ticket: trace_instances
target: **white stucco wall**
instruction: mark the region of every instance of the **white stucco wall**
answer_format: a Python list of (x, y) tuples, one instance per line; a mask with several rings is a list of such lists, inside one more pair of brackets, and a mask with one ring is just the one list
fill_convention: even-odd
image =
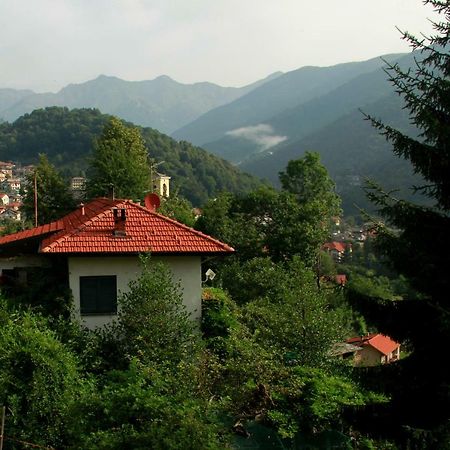
[[(69, 283), (74, 298), (75, 312), (81, 319), (82, 324), (91, 329), (102, 326), (111, 321), (116, 316), (106, 315), (80, 315), (80, 276), (95, 276), (116, 275), (118, 294), (127, 291), (129, 282), (138, 276), (140, 269), (139, 261), (137, 256), (75, 256), (68, 258), (69, 278)], [(152, 256), (151, 262), (163, 261), (168, 265), (173, 274), (173, 282), (180, 282), (183, 293), (183, 301), (192, 318), (198, 320), (201, 315), (201, 256), (166, 256), (162, 257)]]

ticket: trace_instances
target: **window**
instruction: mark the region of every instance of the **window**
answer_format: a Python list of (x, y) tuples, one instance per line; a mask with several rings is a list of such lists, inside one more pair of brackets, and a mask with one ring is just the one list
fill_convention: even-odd
[(116, 276), (82, 276), (80, 279), (80, 312), (85, 315), (92, 314), (115, 314), (117, 311), (117, 283)]

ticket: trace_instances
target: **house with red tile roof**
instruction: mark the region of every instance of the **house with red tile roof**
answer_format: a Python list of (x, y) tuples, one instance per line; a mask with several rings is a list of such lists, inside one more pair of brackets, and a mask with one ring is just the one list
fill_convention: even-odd
[(360, 348), (355, 354), (354, 361), (355, 365), (368, 366), (372, 366), (394, 362), (400, 359), (400, 344), (393, 340), (389, 337), (379, 333), (374, 334), (369, 334), (364, 336), (360, 336), (347, 339), (346, 343), (356, 346)]
[(129, 282), (139, 275), (139, 254), (151, 252), (152, 261), (163, 261), (169, 265), (175, 281), (179, 281), (183, 292), (183, 301), (193, 318), (199, 318), (201, 313), (201, 259), (206, 256), (231, 254), (234, 250), (230, 246), (129, 200), (98, 198), (56, 221), (27, 230), (0, 237), (0, 268), (3, 274), (19, 273), (22, 281), (28, 267), (51, 267), (62, 262), (67, 265), (68, 283), (73, 295), (75, 312), (86, 327), (93, 328), (107, 324), (117, 314), (117, 295), (127, 290)]
[(343, 259), (345, 251), (348, 247), (349, 251), (351, 251), (351, 244), (347, 244), (343, 242), (335, 241), (331, 241), (333, 242), (328, 242), (323, 245), (321, 249), (331, 255), (334, 261), (339, 262)]

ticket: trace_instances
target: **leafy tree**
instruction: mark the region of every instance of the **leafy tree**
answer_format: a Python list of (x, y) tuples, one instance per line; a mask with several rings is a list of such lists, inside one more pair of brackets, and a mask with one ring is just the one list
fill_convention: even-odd
[(174, 283), (170, 269), (161, 262), (151, 262), (149, 257), (141, 257), (142, 270), (138, 278), (129, 283), (129, 290), (120, 295), (118, 320), (108, 331), (110, 338), (110, 342), (116, 340), (118, 348), (116, 358), (121, 359), (137, 358), (147, 364), (159, 367), (167, 365), (172, 366), (195, 357), (198, 344), (198, 334), (195, 330), (196, 326), (183, 304), (182, 292), (178, 284)]
[(193, 227), (195, 223), (195, 217), (193, 212), (193, 208), (190, 202), (186, 199), (178, 195), (178, 193), (176, 193), (169, 197), (162, 197), (161, 201), (161, 205), (158, 212), (166, 216), (174, 219), (191, 227)]
[(345, 335), (345, 331), (341, 325), (343, 321), (338, 311), (331, 306), (332, 299), (322, 291), (318, 291), (313, 273), (305, 268), (299, 259), (295, 258), (287, 267), (278, 266), (274, 267), (275, 271), (284, 273), (278, 275), (278, 279), (284, 278), (276, 290), (271, 292), (269, 296), (264, 295), (260, 298), (256, 298), (243, 308), (244, 320), (251, 330), (257, 330), (257, 340), (262, 343), (265, 347), (275, 349), (279, 354), (292, 359), (298, 364), (313, 367), (318, 367), (326, 365), (328, 353), (334, 343), (342, 340)]
[(329, 176), (327, 169), (321, 164), (319, 153), (313, 152), (306, 152), (303, 158), (289, 161), (285, 172), (279, 172), (279, 178), (283, 189), (296, 195), (297, 201), (301, 204), (305, 204), (318, 201), (322, 204), (325, 214), (329, 217), (340, 214), (340, 198), (334, 191), (335, 185)]
[(331, 216), (339, 213), (339, 198), (333, 191), (333, 182), (329, 179), (325, 167), (320, 164), (317, 154), (308, 153), (303, 159), (290, 162), (286, 173), (279, 174), (286, 189), (280, 192), (268, 187), (262, 187), (245, 195), (235, 196), (229, 193), (223, 193), (206, 205), (202, 216), (197, 222), (196, 227), (205, 233), (210, 234), (232, 245), (237, 251), (237, 257), (243, 261), (257, 257), (269, 256), (275, 261), (288, 261), (295, 255), (300, 256), (310, 267), (315, 263), (320, 247), (326, 240), (330, 230)]
[[(414, 353), (392, 370), (385, 370), (386, 384), (392, 396), (391, 409), (384, 425), (393, 425), (398, 432), (398, 423), (421, 429), (422, 442), (411, 434), (408, 438), (420, 448), (447, 448), (449, 432), (448, 427), (449, 420), (448, 407), (450, 400), (449, 369), (442, 362), (442, 343), (450, 341), (450, 327), (449, 278), (445, 267), (449, 267), (450, 248), (448, 234), (450, 227), (450, 101), (450, 5), (448, 1), (424, 0), (442, 17), (442, 21), (434, 23), (435, 35), (417, 38), (408, 33), (403, 33), (403, 37), (418, 52), (415, 70), (404, 72), (396, 64), (389, 68), (390, 79), (396, 90), (403, 98), (411, 120), (419, 130), (419, 137), (411, 137), (373, 118), (372, 122), (392, 144), (395, 154), (410, 161), (416, 173), (421, 174), (427, 184), (415, 189), (434, 199), (435, 207), (425, 207), (396, 198), (390, 193), (384, 192), (380, 186), (372, 185), (369, 191), (370, 198), (378, 206), (380, 214), (387, 220), (387, 225), (378, 224), (378, 247), (389, 259), (393, 267), (410, 281), (412, 287), (422, 294), (418, 297), (405, 299), (401, 302), (385, 302), (358, 296), (358, 305), (366, 305), (368, 312), (377, 320), (380, 330), (401, 341), (407, 340), (413, 345)], [(400, 378), (408, 379), (408, 383), (396, 383)]]
[(150, 184), (150, 171), (147, 159), (147, 149), (138, 129), (125, 126), (118, 118), (112, 118), (104, 128), (101, 136), (96, 140), (87, 185), (87, 195), (91, 198), (101, 196), (107, 196), (113, 187), (116, 198), (142, 199)]
[(44, 224), (58, 219), (72, 210), (75, 206), (75, 202), (71, 194), (67, 184), (57, 170), (49, 161), (45, 154), (39, 154), (39, 163), (31, 174), (28, 175), (26, 182), (26, 192), (23, 201), (22, 210), (29, 221), (33, 221), (35, 214), (35, 179), (37, 187), (37, 207), (38, 211), (37, 220), (38, 224)]
[[(331, 296), (317, 290), (313, 274), (296, 259), (287, 267), (279, 263), (275, 264), (267, 258), (247, 262), (247, 281), (243, 276), (236, 284), (241, 283), (241, 290), (245, 292), (255, 278), (254, 288), (250, 294), (251, 300), (239, 306), (222, 292), (208, 290), (205, 302), (206, 321), (204, 331), (208, 347), (217, 356), (217, 360), (209, 366), (216, 372), (211, 394), (222, 399), (222, 405), (234, 419), (234, 428), (245, 434), (248, 426), (255, 422), (270, 428), (274, 438), (286, 445), (279, 448), (298, 448), (293, 444), (299, 437), (299, 433), (311, 435), (334, 427), (343, 428), (345, 421), (343, 412), (346, 408), (385, 400), (382, 396), (376, 396), (363, 390), (329, 356), (331, 345), (342, 337), (341, 314), (334, 306)], [(265, 267), (258, 271), (258, 263)], [(249, 263), (253, 264), (251, 277)], [(251, 435), (250, 442), (256, 442)]]

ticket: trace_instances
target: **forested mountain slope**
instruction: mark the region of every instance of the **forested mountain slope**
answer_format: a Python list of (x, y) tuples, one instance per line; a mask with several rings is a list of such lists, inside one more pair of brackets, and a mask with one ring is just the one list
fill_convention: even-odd
[[(214, 151), (214, 146), (208, 144), (225, 137), (236, 138), (232, 143), (238, 145), (239, 136), (246, 136), (245, 127), (253, 127), (266, 122), (276, 116), (321, 97), (331, 92), (337, 88), (364, 74), (379, 70), (385, 63), (378, 57), (362, 62), (354, 62), (341, 64), (329, 67), (304, 67), (284, 74), (230, 103), (210, 111), (188, 125), (174, 132), (172, 136), (178, 139), (184, 139)], [(401, 55), (386, 55), (384, 59), (390, 61), (398, 59)], [(237, 160), (242, 160), (246, 155), (244, 151)], [(251, 128), (246, 135), (252, 135)], [(236, 129), (241, 131), (233, 134)]]
[[(278, 146), (284, 146), (303, 138), (317, 131), (344, 116), (360, 108), (362, 109), (392, 92), (392, 88), (386, 80), (387, 76), (382, 66), (375, 70), (356, 76), (349, 81), (326, 93), (294, 107), (287, 109), (255, 126), (229, 132), (218, 141), (208, 143), (203, 145), (207, 149), (220, 156), (237, 164), (252, 158), (260, 153), (276, 151)], [(400, 58), (399, 63), (404, 67), (410, 67), (414, 62), (411, 54)]]
[[(83, 174), (88, 165), (88, 159), (92, 151), (94, 139), (99, 136), (105, 124), (110, 117), (94, 109), (73, 109), (53, 107), (35, 111), (20, 118), (13, 123), (0, 123), (0, 160), (13, 160), (26, 164), (36, 162), (38, 153), (46, 153), (51, 161), (67, 175), (76, 175)], [(172, 191), (179, 189), (180, 194), (187, 198), (195, 205), (199, 206), (222, 190), (233, 192), (242, 192), (247, 191), (259, 185), (259, 180), (241, 171), (229, 163), (210, 154), (202, 149), (185, 142), (179, 143), (167, 136), (151, 128), (140, 128), (151, 157), (156, 162), (164, 162), (158, 166), (158, 170), (172, 177)]]
[[(322, 161), (337, 184), (337, 189), (343, 200), (343, 206), (346, 213), (351, 214), (357, 213), (356, 205), (372, 211), (374, 206), (369, 203), (362, 188), (366, 179), (376, 180), (387, 189), (400, 189), (399, 195), (410, 199), (412, 192), (409, 186), (420, 183), (418, 177), (413, 174), (410, 166), (404, 160), (394, 156), (390, 145), (369, 122), (365, 120), (362, 112), (357, 109), (304, 138), (288, 143), (250, 160), (239, 166), (244, 170), (267, 179), (276, 184), (278, 180), (278, 172), (284, 169), (288, 161), (302, 157), (306, 151), (316, 151), (320, 153)], [(418, 132), (410, 123), (407, 115), (402, 108), (402, 100), (392, 92), (379, 100), (364, 107), (364, 112), (379, 118), (414, 137)]]

